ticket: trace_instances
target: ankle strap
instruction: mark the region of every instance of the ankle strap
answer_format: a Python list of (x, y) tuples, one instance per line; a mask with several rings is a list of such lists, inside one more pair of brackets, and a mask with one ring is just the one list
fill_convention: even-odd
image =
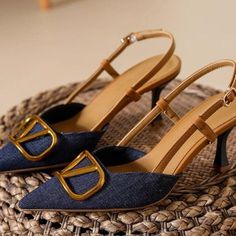
[[(126, 145), (132, 140), (149, 124), (159, 115), (166, 110), (162, 105), (163, 101), (165, 101), (165, 107), (171, 110), (169, 103), (184, 90), (190, 85), (198, 79), (207, 74), (219, 68), (226, 67), (232, 67), (233, 71), (230, 84), (223, 97), (217, 101), (209, 108), (202, 114), (198, 117), (196, 117), (196, 121), (193, 121), (193, 126), (190, 131), (192, 131), (196, 128), (205, 135), (209, 142), (213, 142), (215, 135), (211, 129), (205, 121), (219, 109), (224, 106), (228, 107), (234, 100), (236, 96), (236, 62), (233, 60), (222, 60), (212, 63), (195, 72), (182, 82), (176, 88), (163, 98), (158, 101), (156, 106), (131, 130), (118, 144), (120, 146)], [(192, 133), (188, 132), (189, 133), (183, 136), (186, 138)], [(176, 114), (173, 110), (171, 114)]]
[[(168, 102), (172, 101), (176, 96), (177, 96), (185, 89), (194, 82), (199, 79), (203, 76), (217, 69), (225, 67), (232, 67), (233, 69), (233, 71), (230, 84), (229, 83), (229, 87), (225, 94), (227, 94), (229, 90), (236, 89), (236, 64), (234, 60), (222, 60), (209, 64), (206, 66), (197, 71), (188, 77), (175, 89), (166, 96), (165, 99)], [(227, 97), (228, 97), (228, 95), (226, 95)]]
[[(79, 85), (69, 96), (64, 103), (69, 103), (73, 101), (76, 96), (85, 89), (93, 82), (94, 82), (103, 71), (105, 71), (109, 74), (115, 79), (120, 74), (111, 66), (111, 62), (121, 54), (127, 47), (136, 42), (152, 38), (158, 38), (162, 37), (170, 39), (171, 43), (166, 53), (162, 56), (161, 60), (157, 62), (149, 72), (137, 82), (131, 86), (130, 90), (134, 90), (137, 94), (139, 88), (143, 85), (150, 79), (163, 67), (173, 54), (175, 49), (175, 43), (174, 38), (172, 34), (168, 32), (160, 30), (149, 30), (133, 33), (132, 33), (121, 39), (121, 44), (107, 59), (103, 60), (101, 64), (97, 70), (84, 82)], [(135, 99), (138, 97), (136, 96), (133, 98)]]

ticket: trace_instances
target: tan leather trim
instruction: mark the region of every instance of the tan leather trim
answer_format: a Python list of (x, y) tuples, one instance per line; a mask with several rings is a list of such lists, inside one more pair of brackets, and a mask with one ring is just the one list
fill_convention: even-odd
[(130, 89), (126, 94), (126, 96), (130, 98), (130, 99), (134, 101), (138, 101), (141, 97), (141, 94), (137, 92), (132, 88), (130, 88)]
[(179, 116), (176, 114), (165, 100), (164, 98), (160, 98), (158, 102), (157, 103), (157, 104), (168, 118), (174, 123), (175, 123), (179, 120)]
[(108, 74), (114, 78), (115, 78), (120, 75), (119, 74), (111, 65), (110, 62), (106, 59), (104, 59), (101, 64), (101, 65)]
[(209, 125), (199, 116), (195, 121), (194, 124), (199, 131), (204, 135), (205, 135), (208, 140), (209, 140), (211, 144), (212, 143), (216, 140), (217, 137), (215, 133)]

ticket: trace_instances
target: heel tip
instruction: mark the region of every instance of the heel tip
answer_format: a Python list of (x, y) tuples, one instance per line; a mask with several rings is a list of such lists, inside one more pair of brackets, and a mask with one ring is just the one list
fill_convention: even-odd
[(224, 173), (230, 170), (230, 165), (222, 166), (220, 166), (214, 165), (214, 170), (218, 173)]

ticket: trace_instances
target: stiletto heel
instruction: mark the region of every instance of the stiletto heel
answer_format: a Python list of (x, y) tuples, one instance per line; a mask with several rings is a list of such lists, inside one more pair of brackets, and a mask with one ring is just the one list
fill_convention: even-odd
[(233, 128), (228, 130), (222, 134), (217, 138), (217, 146), (216, 153), (215, 157), (214, 164), (213, 164), (216, 171), (221, 173), (227, 171), (229, 168), (229, 163), (227, 155), (227, 146), (226, 148), (227, 143), (227, 139)]
[(164, 89), (166, 85), (166, 84), (159, 87), (153, 89), (152, 92), (151, 108), (151, 109), (156, 106), (156, 102), (160, 99), (160, 95), (163, 89)]
[[(160, 95), (163, 89), (165, 88), (166, 84), (165, 84), (161, 86), (153, 89), (151, 92), (152, 92), (151, 105), (151, 109), (152, 109), (156, 106), (156, 102), (160, 99)], [(161, 114), (155, 118), (152, 123), (154, 123), (162, 121), (163, 119), (162, 115)]]

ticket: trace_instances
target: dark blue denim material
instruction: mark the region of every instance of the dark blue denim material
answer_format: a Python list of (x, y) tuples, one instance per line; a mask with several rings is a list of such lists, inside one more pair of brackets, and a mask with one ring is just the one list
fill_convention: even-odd
[[(40, 167), (48, 166), (71, 162), (80, 152), (86, 149), (92, 151), (95, 147), (98, 142), (105, 131), (107, 127), (104, 127), (101, 131), (97, 132), (89, 132), (91, 131), (82, 132), (60, 133), (56, 132), (58, 139), (58, 143), (53, 149), (45, 158), (40, 161), (34, 162), (30, 161), (23, 157), (19, 150), (10, 142), (0, 150), (0, 171), (14, 171), (24, 169)], [(68, 119), (72, 117), (81, 111), (85, 106), (84, 104), (74, 103), (66, 105), (60, 105), (50, 109), (41, 115), (41, 117), (49, 126), (54, 123)], [(31, 154), (37, 155), (41, 153), (49, 147), (51, 143), (51, 136), (43, 136), (43, 137), (32, 140), (24, 144), (24, 148)], [(38, 124), (29, 132), (32, 133), (42, 130), (42, 126)]]
[(111, 166), (115, 166), (130, 163), (128, 162), (134, 161), (145, 155), (145, 153), (139, 150), (132, 148), (128, 147), (114, 146), (109, 146), (99, 149), (97, 149), (95, 154), (103, 164), (104, 165), (108, 167)]
[[(49, 209), (80, 210), (113, 209), (122, 209), (143, 207), (147, 205), (152, 204), (162, 199), (170, 192), (177, 181), (179, 176), (169, 175), (154, 173), (135, 172), (121, 173), (112, 173), (105, 167), (105, 163), (110, 164), (114, 163), (107, 160), (109, 159), (116, 160), (121, 152), (124, 156), (120, 156), (120, 164), (129, 162), (126, 160), (134, 160), (141, 157), (145, 154), (135, 149), (120, 147), (108, 147), (94, 152), (93, 154), (105, 172), (105, 184), (98, 192), (86, 200), (80, 201), (73, 200), (66, 192), (56, 177), (54, 177), (26, 196), (19, 202), (19, 207), (23, 209)], [(67, 183), (73, 191), (80, 194), (85, 192), (97, 183), (98, 176), (97, 172), (86, 174), (66, 179)], [(87, 163), (84, 161), (83, 166)], [(74, 167), (78, 168), (79, 166)]]

